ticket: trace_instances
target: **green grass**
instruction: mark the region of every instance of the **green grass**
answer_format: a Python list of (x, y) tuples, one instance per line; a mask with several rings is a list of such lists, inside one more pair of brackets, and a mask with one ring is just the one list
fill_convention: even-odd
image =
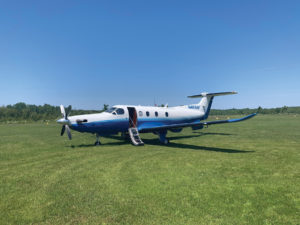
[(241, 123), (210, 126), (209, 128), (197, 131), (186, 129), (180, 134), (169, 133), (171, 144), (167, 146), (160, 145), (156, 136), (152, 134), (142, 134), (145, 146), (135, 147), (117, 137), (111, 138), (102, 138), (102, 146), (93, 146), (95, 139), (93, 135), (72, 132), (74, 140), (70, 141), (65, 137), (59, 137), (60, 126), (55, 124), (20, 124), (0, 125), (0, 224), (299, 224), (300, 218), (300, 117), (291, 115), (259, 116)]

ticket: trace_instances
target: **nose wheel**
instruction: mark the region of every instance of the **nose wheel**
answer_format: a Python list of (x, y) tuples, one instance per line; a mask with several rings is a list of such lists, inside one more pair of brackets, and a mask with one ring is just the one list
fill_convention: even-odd
[(101, 145), (100, 138), (99, 134), (96, 134), (96, 141), (94, 145), (97, 146)]
[(162, 142), (166, 145), (170, 143), (171, 142), (167, 139), (166, 139)]

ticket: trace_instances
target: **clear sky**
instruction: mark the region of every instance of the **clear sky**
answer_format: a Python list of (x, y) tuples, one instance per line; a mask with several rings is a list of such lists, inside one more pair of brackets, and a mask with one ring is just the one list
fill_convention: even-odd
[(213, 108), (271, 107), (300, 105), (300, 1), (263, 1), (228, 1), (187, 1), (162, 0), (156, 1), (102, 1), (98, 0), (68, 1), (26, 1), (22, 0), (18, 1), (1, 1), (0, 14), (0, 105), (14, 104), (21, 101), (30, 104), (72, 105), (76, 109), (101, 109), (104, 103), (111, 105), (118, 104), (134, 104), (149, 105), (167, 103), (171, 106), (194, 103), (195, 99), (187, 99), (186, 96), (203, 92), (238, 91), (239, 95), (218, 97), (214, 101)]

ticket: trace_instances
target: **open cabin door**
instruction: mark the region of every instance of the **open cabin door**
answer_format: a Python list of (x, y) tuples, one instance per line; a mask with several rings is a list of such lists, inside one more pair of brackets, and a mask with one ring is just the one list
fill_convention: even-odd
[(129, 118), (129, 128), (135, 128), (137, 124), (137, 113), (135, 108), (133, 107), (126, 107), (128, 108)]
[(126, 107), (128, 108), (129, 120), (129, 127), (128, 131), (131, 139), (132, 144), (137, 146), (140, 145), (144, 145), (144, 144), (139, 135), (137, 127), (137, 113), (135, 108), (133, 107)]

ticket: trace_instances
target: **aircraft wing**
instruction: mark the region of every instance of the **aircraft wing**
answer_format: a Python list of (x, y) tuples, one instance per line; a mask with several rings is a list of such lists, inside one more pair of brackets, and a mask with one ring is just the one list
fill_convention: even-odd
[(223, 120), (213, 121), (203, 122), (203, 125), (210, 125), (214, 124), (227, 123), (238, 122), (246, 120), (251, 118), (255, 116), (258, 113), (254, 113), (252, 114), (251, 114), (247, 116), (241, 118), (235, 119)]
[(226, 123), (230, 123), (243, 121), (251, 118), (255, 116), (258, 113), (254, 113), (247, 116), (241, 118), (235, 119), (224, 120), (212, 121), (205, 122), (189, 123), (174, 124), (170, 125), (165, 125), (159, 126), (159, 125), (151, 127), (143, 127), (139, 129), (139, 132), (149, 132), (165, 130), (172, 129), (190, 127), (198, 127), (208, 125), (219, 124)]

